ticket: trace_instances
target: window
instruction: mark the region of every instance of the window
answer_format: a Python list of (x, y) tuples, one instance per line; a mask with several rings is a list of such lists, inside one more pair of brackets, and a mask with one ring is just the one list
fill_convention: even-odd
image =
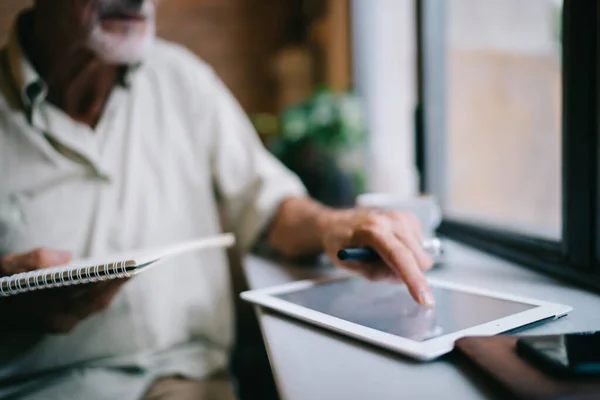
[(561, 234), (561, 71), (560, 44), (560, 7), (552, 0), (512, 0), (492, 1), (470, 0), (449, 0), (447, 4), (448, 16), (446, 33), (447, 86), (446, 90), (447, 174), (448, 183), (445, 197), (448, 214), (464, 219), (481, 220), (502, 227), (517, 227), (521, 230), (559, 239)]
[(600, 289), (600, 243), (597, 187), (598, 183), (598, 47), (600, 7), (596, 1), (554, 0), (417, 0), (417, 30), (419, 71), (417, 129), (418, 162), (422, 177), (422, 188), (438, 197), (445, 212), (440, 233), (526, 265), (538, 268)]

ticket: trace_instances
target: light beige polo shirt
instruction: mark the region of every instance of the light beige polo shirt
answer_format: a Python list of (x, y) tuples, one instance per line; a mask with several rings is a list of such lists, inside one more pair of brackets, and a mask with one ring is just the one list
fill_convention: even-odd
[[(76, 122), (46, 100), (47, 87), (27, 60), (19, 43), (18, 29), (14, 29), (8, 44), (2, 52), (0, 74), (0, 254), (23, 252), (42, 246), (72, 251), (75, 257), (91, 256), (138, 248), (158, 246), (220, 233), (216, 196), (223, 201), (239, 244), (246, 249), (254, 242), (285, 197), (305, 194), (302, 183), (264, 149), (246, 115), (213, 71), (189, 51), (161, 40), (141, 67), (125, 75), (123, 83), (114, 88), (96, 129)], [(154, 377), (176, 373), (199, 378), (225, 366), (232, 335), (232, 305), (227, 261), (223, 250), (211, 250), (180, 257), (129, 281), (106, 311), (86, 319), (70, 335), (18, 336), (0, 334), (0, 397), (13, 392), (28, 398), (60, 398), (62, 391), (71, 391), (70, 398), (136, 398)], [(14, 384), (16, 376), (28, 378), (23, 383)], [(96, 385), (97, 394), (90, 393), (88, 385)]]

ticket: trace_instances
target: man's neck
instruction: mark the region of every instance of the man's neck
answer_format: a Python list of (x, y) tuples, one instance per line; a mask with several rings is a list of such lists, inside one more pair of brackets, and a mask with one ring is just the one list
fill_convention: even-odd
[(54, 37), (52, 27), (47, 26), (46, 22), (34, 14), (32, 24), (31, 35), (22, 35), (22, 44), (37, 71), (48, 86), (48, 100), (75, 120), (86, 124), (94, 128), (98, 122), (102, 113), (109, 95), (119, 76), (119, 66), (106, 64), (79, 43), (65, 42), (64, 38)]

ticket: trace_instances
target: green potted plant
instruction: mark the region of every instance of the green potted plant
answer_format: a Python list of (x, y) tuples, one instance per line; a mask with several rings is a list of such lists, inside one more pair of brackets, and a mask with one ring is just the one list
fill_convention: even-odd
[(325, 87), (320, 87), (310, 99), (290, 107), (283, 111), (279, 118), (278, 134), (269, 145), (271, 151), (289, 168), (297, 174), (306, 186), (311, 196), (327, 205), (339, 207), (352, 206), (357, 195), (365, 191), (365, 170), (364, 166), (365, 126), (362, 106), (357, 96), (352, 93), (335, 94)]

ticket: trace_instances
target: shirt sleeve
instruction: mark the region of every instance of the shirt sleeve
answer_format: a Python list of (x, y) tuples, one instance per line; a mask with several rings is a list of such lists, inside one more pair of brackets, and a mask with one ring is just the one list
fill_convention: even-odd
[(290, 171), (265, 149), (248, 117), (233, 96), (221, 81), (215, 77), (214, 106), (212, 118), (213, 134), (211, 158), (213, 178), (219, 199), (224, 207), (229, 225), (236, 235), (239, 246), (245, 250), (252, 246), (273, 218), (283, 200), (289, 197), (306, 195), (306, 190), (298, 177)]

